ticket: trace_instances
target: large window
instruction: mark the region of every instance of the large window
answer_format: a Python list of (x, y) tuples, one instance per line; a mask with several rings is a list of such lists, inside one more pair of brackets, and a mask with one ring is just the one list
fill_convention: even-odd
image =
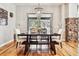
[(41, 15), (40, 19), (38, 19), (37, 15), (33, 13), (29, 13), (31, 14), (28, 14), (28, 33), (34, 33), (32, 34), (37, 33), (43, 34), (41, 33), (45, 34), (48, 33), (46, 34), (50, 34), (52, 28), (51, 25), (52, 24), (51, 19), (51, 17), (52, 19), (51, 14), (46, 14), (48, 13), (42, 14)]

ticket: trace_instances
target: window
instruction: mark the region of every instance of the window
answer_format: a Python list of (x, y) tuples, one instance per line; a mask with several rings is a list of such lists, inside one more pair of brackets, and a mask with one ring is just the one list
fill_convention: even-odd
[(43, 33), (47, 34), (45, 33), (50, 34), (52, 28), (51, 27), (51, 17), (52, 19), (51, 14), (46, 14), (48, 13), (42, 14), (41, 15), (40, 19), (38, 19), (36, 14), (35, 13), (31, 13), (29, 14), (28, 15), (28, 33), (32, 33), (35, 34), (33, 33), (37, 34), (35, 33), (45, 34)]

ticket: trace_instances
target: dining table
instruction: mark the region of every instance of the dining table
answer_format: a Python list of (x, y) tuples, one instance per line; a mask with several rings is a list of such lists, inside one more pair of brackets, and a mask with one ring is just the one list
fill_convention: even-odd
[[(43, 45), (41, 44), (46, 45), (44, 44), (49, 45), (50, 48), (49, 49), (51, 53), (51, 55), (53, 50), (55, 55), (56, 54), (55, 43), (57, 41), (51, 41), (54, 39), (51, 37), (55, 36), (59, 36), (59, 40), (60, 40), (61, 34), (54, 33), (52, 34), (28, 34), (20, 33), (22, 34), (18, 34), (18, 36), (26, 36), (27, 37), (25, 41), (25, 46), (24, 55), (26, 55), (26, 54), (29, 50), (30, 45), (33, 44), (34, 44), (38, 45), (36, 44)], [(47, 44), (46, 42), (38, 42), (37, 40), (39, 39), (37, 38), (38, 36), (43, 37), (47, 37), (46, 41), (47, 40), (48, 40)], [(36, 37), (36, 41), (37, 42), (31, 42), (30, 39), (31, 41), (33, 36)]]

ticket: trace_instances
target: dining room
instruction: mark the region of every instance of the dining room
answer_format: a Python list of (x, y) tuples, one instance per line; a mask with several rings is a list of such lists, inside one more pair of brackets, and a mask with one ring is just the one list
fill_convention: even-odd
[(0, 56), (77, 56), (78, 54), (78, 42), (79, 22), (78, 15), (79, 9), (79, 5), (76, 3), (0, 3), (0, 41), (1, 39), (0, 44)]

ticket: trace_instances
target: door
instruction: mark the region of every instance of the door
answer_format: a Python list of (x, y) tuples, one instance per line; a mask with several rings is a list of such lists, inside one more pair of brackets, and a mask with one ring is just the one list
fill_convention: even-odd
[(29, 33), (38, 34), (36, 33), (43, 34), (50, 34), (52, 28), (51, 23), (52, 25), (52, 19), (51, 14), (46, 13), (42, 14), (41, 15), (40, 19), (38, 19), (37, 15), (35, 13), (32, 13), (28, 14), (28, 25), (27, 23), (28, 27), (27, 25), (28, 29), (27, 28), (28, 32)]

